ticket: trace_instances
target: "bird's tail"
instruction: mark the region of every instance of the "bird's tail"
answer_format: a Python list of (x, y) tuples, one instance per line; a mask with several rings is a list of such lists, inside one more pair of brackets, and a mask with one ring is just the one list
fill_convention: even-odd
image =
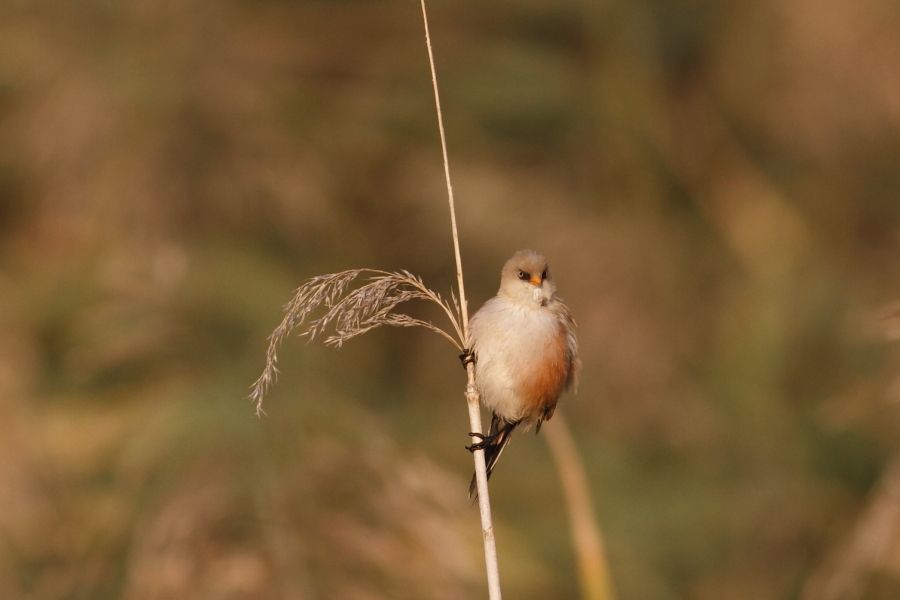
[[(493, 413), (489, 432), (485, 439), (485, 449), (484, 447), (487, 476), (489, 479), (491, 474), (503, 451), (510, 441), (512, 432), (518, 424), (518, 421), (514, 422), (509, 422)], [(473, 502), (477, 500), (477, 487), (476, 476), (473, 475), (469, 489), (469, 497)]]

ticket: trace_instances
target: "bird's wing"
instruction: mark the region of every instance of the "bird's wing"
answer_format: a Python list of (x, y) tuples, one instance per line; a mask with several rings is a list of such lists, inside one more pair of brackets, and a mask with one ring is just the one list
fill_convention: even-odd
[(581, 368), (581, 361), (579, 357), (577, 340), (575, 332), (577, 326), (570, 310), (563, 300), (557, 297), (553, 303), (552, 308), (559, 318), (566, 335), (566, 357), (568, 365), (568, 370), (566, 382), (566, 389), (577, 391), (578, 376)]

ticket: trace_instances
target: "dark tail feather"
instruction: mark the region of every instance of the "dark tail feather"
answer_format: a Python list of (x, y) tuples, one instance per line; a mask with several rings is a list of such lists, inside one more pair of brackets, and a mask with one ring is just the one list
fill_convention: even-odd
[[(487, 475), (489, 479), (503, 451), (510, 441), (512, 432), (518, 424), (518, 422), (508, 422), (494, 414), (491, 423), (488, 435), (488, 440), (484, 450)], [(477, 484), (475, 474), (470, 481), (469, 493), (469, 497), (473, 502), (477, 500)]]

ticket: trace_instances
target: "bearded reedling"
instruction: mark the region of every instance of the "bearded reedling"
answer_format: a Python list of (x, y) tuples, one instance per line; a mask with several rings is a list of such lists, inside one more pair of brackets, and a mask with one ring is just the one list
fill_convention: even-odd
[[(500, 286), (497, 295), (486, 302), (471, 319), (468, 348), (461, 356), (464, 365), (475, 360), (475, 380), (482, 403), (493, 414), (488, 435), (469, 434), (481, 440), (467, 447), (471, 451), (484, 449), (488, 478), (516, 428), (540, 430), (541, 424), (551, 418), (562, 393), (575, 386), (580, 363), (575, 332), (575, 323), (567, 306), (558, 296), (545, 257), (533, 250), (519, 250), (502, 267)], [(470, 497), (475, 496), (476, 484), (474, 476), (470, 485)]]

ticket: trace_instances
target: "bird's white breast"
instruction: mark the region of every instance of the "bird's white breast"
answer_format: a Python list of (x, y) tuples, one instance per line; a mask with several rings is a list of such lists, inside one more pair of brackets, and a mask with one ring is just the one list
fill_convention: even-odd
[(560, 334), (559, 318), (553, 313), (537, 304), (532, 305), (512, 301), (498, 296), (490, 300), (473, 316), (470, 327), (472, 346), (476, 354), (476, 381), (483, 403), (496, 414), (510, 421), (522, 419), (524, 407), (524, 399), (520, 397), (521, 382), (532, 371), (538, 367), (547, 349)]

